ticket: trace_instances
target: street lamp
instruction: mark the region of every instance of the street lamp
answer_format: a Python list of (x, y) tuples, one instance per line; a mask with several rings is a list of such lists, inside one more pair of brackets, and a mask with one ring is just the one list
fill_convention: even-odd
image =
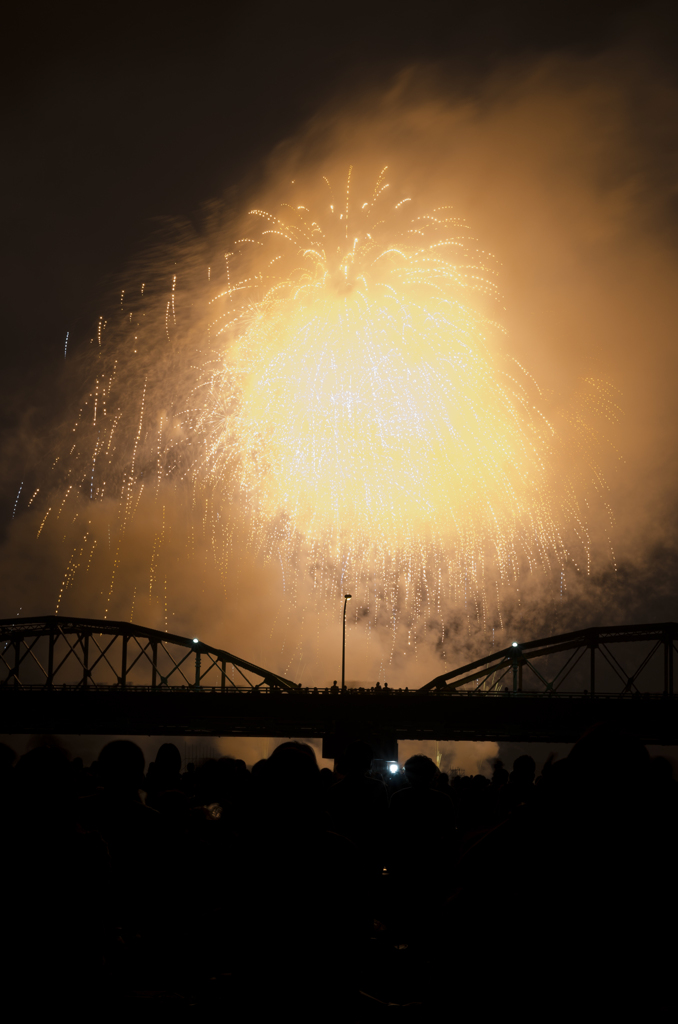
[(345, 689), (345, 656), (346, 634), (346, 608), (348, 600), (350, 600), (352, 595), (346, 593), (344, 596), (343, 621), (342, 657), (342, 690)]

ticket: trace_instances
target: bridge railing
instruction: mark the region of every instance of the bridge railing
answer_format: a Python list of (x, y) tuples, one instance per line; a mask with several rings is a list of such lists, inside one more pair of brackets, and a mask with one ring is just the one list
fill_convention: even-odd
[[(562, 701), (592, 697), (599, 701), (664, 701), (668, 695), (662, 692), (628, 691), (624, 693), (606, 692), (553, 691), (524, 689), (520, 691), (479, 689), (446, 689), (432, 690), (391, 688), (386, 694), (374, 688), (349, 688), (333, 696), (331, 687), (301, 688), (293, 691), (264, 687), (202, 686), (198, 688), (190, 685), (163, 687), (139, 684), (132, 684), (122, 689), (118, 686), (90, 683), (84, 688), (82, 683), (60, 684), (47, 687), (45, 683), (21, 683), (18, 688), (23, 692), (43, 692), (47, 689), (64, 693), (69, 692), (76, 693), (86, 690), (112, 694), (132, 691), (136, 694), (149, 693), (187, 693), (218, 694), (267, 699), (267, 695), (310, 702), (316, 698), (326, 703), (340, 699), (349, 703), (369, 698), (374, 700), (376, 705), (383, 701), (402, 703), (437, 700), (447, 701), (453, 698), (459, 700), (484, 699), (489, 701), (509, 699), (515, 700), (530, 699), (539, 696), (547, 700)], [(6, 690), (9, 684), (0, 682), (0, 689)]]

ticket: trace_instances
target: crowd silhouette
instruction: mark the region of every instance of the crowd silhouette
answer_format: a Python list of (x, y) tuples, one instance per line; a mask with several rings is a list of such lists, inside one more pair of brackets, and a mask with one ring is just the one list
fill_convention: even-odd
[(400, 1016), (427, 1021), (473, 1007), (479, 1012), (563, 1008), (580, 1005), (662, 1007), (674, 960), (678, 791), (669, 760), (650, 756), (644, 745), (602, 724), (583, 736), (565, 759), (549, 758), (537, 778), (532, 757), (517, 757), (510, 772), (496, 760), (490, 776), (448, 775), (419, 753), (394, 774), (373, 768), (373, 750), (364, 742), (350, 743), (331, 771), (319, 769), (312, 746), (290, 740), (249, 770), (243, 761), (224, 757), (185, 767), (174, 743), (163, 743), (147, 769), (141, 748), (129, 739), (109, 742), (88, 768), (53, 742), (37, 746), (17, 760), (9, 746), (0, 747), (6, 993), (54, 1012), (143, 1011), (168, 1021), (228, 1012), (237, 1020), (256, 1020), (285, 1012), (297, 1020), (378, 1021)]

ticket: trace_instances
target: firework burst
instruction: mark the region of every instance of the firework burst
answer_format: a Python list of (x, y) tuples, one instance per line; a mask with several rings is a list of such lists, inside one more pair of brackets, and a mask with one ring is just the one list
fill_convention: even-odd
[[(336, 598), (350, 587), (355, 614), (373, 624), (405, 626), (416, 642), (418, 623), (444, 620), (461, 609), (482, 628), (501, 624), (499, 593), (527, 571), (553, 572), (561, 586), (567, 566), (586, 571), (590, 563), (589, 498), (605, 503), (606, 486), (600, 466), (603, 448), (593, 424), (600, 416), (614, 418), (611, 388), (589, 379), (566, 416), (554, 414), (531, 375), (511, 356), (501, 319), (495, 259), (482, 251), (450, 206), (426, 210), (408, 197), (393, 199), (383, 172), (365, 196), (349, 181), (336, 198), (328, 181), (317, 203), (286, 202), (275, 212), (252, 210), (244, 237), (228, 248), (220, 271), (196, 249), (166, 269), (164, 292), (152, 281), (121, 292), (114, 319), (100, 318), (88, 350), (95, 355), (91, 387), (69, 433), (69, 450), (54, 461), (65, 485), (60, 496), (48, 487), (35, 529), (43, 536), (56, 529), (73, 548), (57, 599), (60, 611), (77, 574), (108, 575), (108, 582), (92, 595), (105, 615), (131, 601), (140, 616), (166, 624), (179, 589), (171, 584), (172, 564), (195, 558), (197, 533), (211, 549), (223, 578), (232, 580), (236, 548), (279, 563), (289, 602), (311, 600), (336, 612)], [(129, 531), (136, 519), (148, 538), (148, 613), (142, 610), (145, 586), (136, 574), (129, 595), (116, 594), (129, 580)]]
[[(446, 206), (412, 218), (409, 198), (393, 204), (382, 172), (366, 202), (354, 201), (350, 179), (338, 202), (327, 182), (326, 202), (317, 210), (287, 203), (276, 215), (258, 209), (251, 213), (260, 229), (237, 244), (247, 272), (239, 273), (238, 252), (231, 253), (228, 284), (212, 301), (212, 329), (220, 353), (203, 382), (204, 405), (191, 426), (203, 445), (197, 471), (230, 498), (245, 499), (259, 532), (291, 562), (304, 544), (321, 588), (342, 589), (341, 579), (389, 601), (439, 606), (443, 594), (485, 596), (488, 570), (504, 584), (515, 580), (523, 563), (531, 568), (565, 564), (572, 556), (567, 541), (574, 527), (587, 562), (590, 543), (574, 480), (555, 476), (565, 442), (540, 409), (540, 391), (521, 366), (501, 353), (501, 329), (487, 313), (498, 301), (492, 257), (473, 249), (466, 226)], [(595, 454), (592, 434), (577, 436), (586, 457)]]

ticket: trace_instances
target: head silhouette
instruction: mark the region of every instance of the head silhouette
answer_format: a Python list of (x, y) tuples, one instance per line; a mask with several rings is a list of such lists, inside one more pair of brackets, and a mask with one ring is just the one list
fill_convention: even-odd
[(156, 755), (155, 762), (156, 768), (166, 774), (178, 774), (181, 769), (181, 755), (175, 744), (168, 742), (161, 744)]
[(143, 753), (138, 745), (129, 740), (115, 740), (105, 745), (100, 753), (98, 761), (100, 776), (105, 789), (117, 791), (137, 791), (143, 783), (143, 776), (145, 761)]
[(408, 780), (413, 788), (425, 788), (431, 785), (437, 773), (437, 768), (434, 762), (428, 757), (424, 755), (414, 755), (406, 761), (404, 767)]
[(515, 759), (513, 766), (513, 771), (512, 776), (514, 781), (518, 781), (522, 783), (532, 783), (535, 777), (536, 765), (534, 760), (530, 755), (524, 754)]
[(267, 761), (267, 779), (272, 791), (282, 798), (295, 801), (299, 799), (304, 800), (315, 792), (319, 779), (319, 771), (314, 750), (307, 744), (291, 741), (279, 745)]

